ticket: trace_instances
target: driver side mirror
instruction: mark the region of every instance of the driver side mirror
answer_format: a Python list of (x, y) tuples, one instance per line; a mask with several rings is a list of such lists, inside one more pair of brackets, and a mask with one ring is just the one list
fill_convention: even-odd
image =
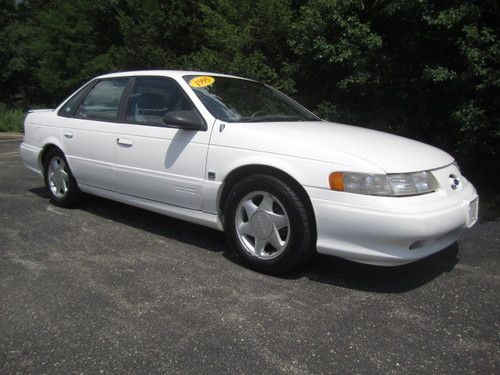
[(164, 124), (168, 127), (177, 128), (187, 130), (207, 130), (207, 126), (203, 118), (197, 113), (193, 111), (180, 110), (178, 111), (172, 111), (167, 113), (163, 118)]

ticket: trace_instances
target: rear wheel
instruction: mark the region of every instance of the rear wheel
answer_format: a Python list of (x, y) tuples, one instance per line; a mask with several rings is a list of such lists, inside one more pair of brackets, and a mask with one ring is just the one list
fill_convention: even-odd
[(227, 198), (224, 214), (226, 235), (235, 252), (246, 265), (261, 272), (272, 274), (279, 274), (292, 270), (307, 261), (313, 252), (311, 223), (304, 203), (298, 193), (288, 184), (274, 177), (266, 175), (255, 175), (244, 178), (233, 187)]
[(67, 163), (63, 153), (58, 149), (50, 149), (44, 159), (44, 173), (45, 183), (51, 200), (55, 205), (63, 207), (68, 207), (77, 203), (81, 195), (81, 193)]

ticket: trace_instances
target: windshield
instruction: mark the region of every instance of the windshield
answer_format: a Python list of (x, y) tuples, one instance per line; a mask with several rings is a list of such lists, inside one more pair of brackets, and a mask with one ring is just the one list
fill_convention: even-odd
[(230, 122), (258, 122), (281, 121), (320, 121), (319, 118), (275, 89), (258, 82), (249, 80), (227, 77), (215, 76), (201, 76), (189, 75), (183, 77), (210, 113), (219, 120)]

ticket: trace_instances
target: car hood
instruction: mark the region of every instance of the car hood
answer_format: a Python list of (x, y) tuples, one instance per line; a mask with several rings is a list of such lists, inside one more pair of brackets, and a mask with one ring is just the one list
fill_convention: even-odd
[(388, 173), (404, 173), (439, 168), (452, 163), (454, 159), (444, 151), (429, 145), (391, 134), (359, 127), (323, 121), (312, 122), (277, 122), (231, 123), (226, 126), (225, 130), (213, 139), (213, 144), (228, 147), (233, 147), (335, 163), (349, 166), (355, 163), (353, 159), (374, 165)]

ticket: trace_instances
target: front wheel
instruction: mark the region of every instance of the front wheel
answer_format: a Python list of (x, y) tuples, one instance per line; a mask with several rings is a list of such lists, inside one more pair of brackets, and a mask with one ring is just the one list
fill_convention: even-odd
[(49, 150), (45, 158), (44, 169), (44, 174), (45, 184), (51, 200), (56, 205), (62, 207), (69, 207), (75, 204), (79, 200), (81, 193), (75, 179), (72, 174), (63, 153), (57, 149)]
[(255, 175), (244, 178), (233, 187), (226, 201), (224, 221), (227, 238), (235, 252), (246, 265), (261, 272), (271, 274), (280, 274), (291, 270), (306, 262), (313, 252), (312, 224), (303, 200), (292, 186), (274, 177), (266, 175)]

